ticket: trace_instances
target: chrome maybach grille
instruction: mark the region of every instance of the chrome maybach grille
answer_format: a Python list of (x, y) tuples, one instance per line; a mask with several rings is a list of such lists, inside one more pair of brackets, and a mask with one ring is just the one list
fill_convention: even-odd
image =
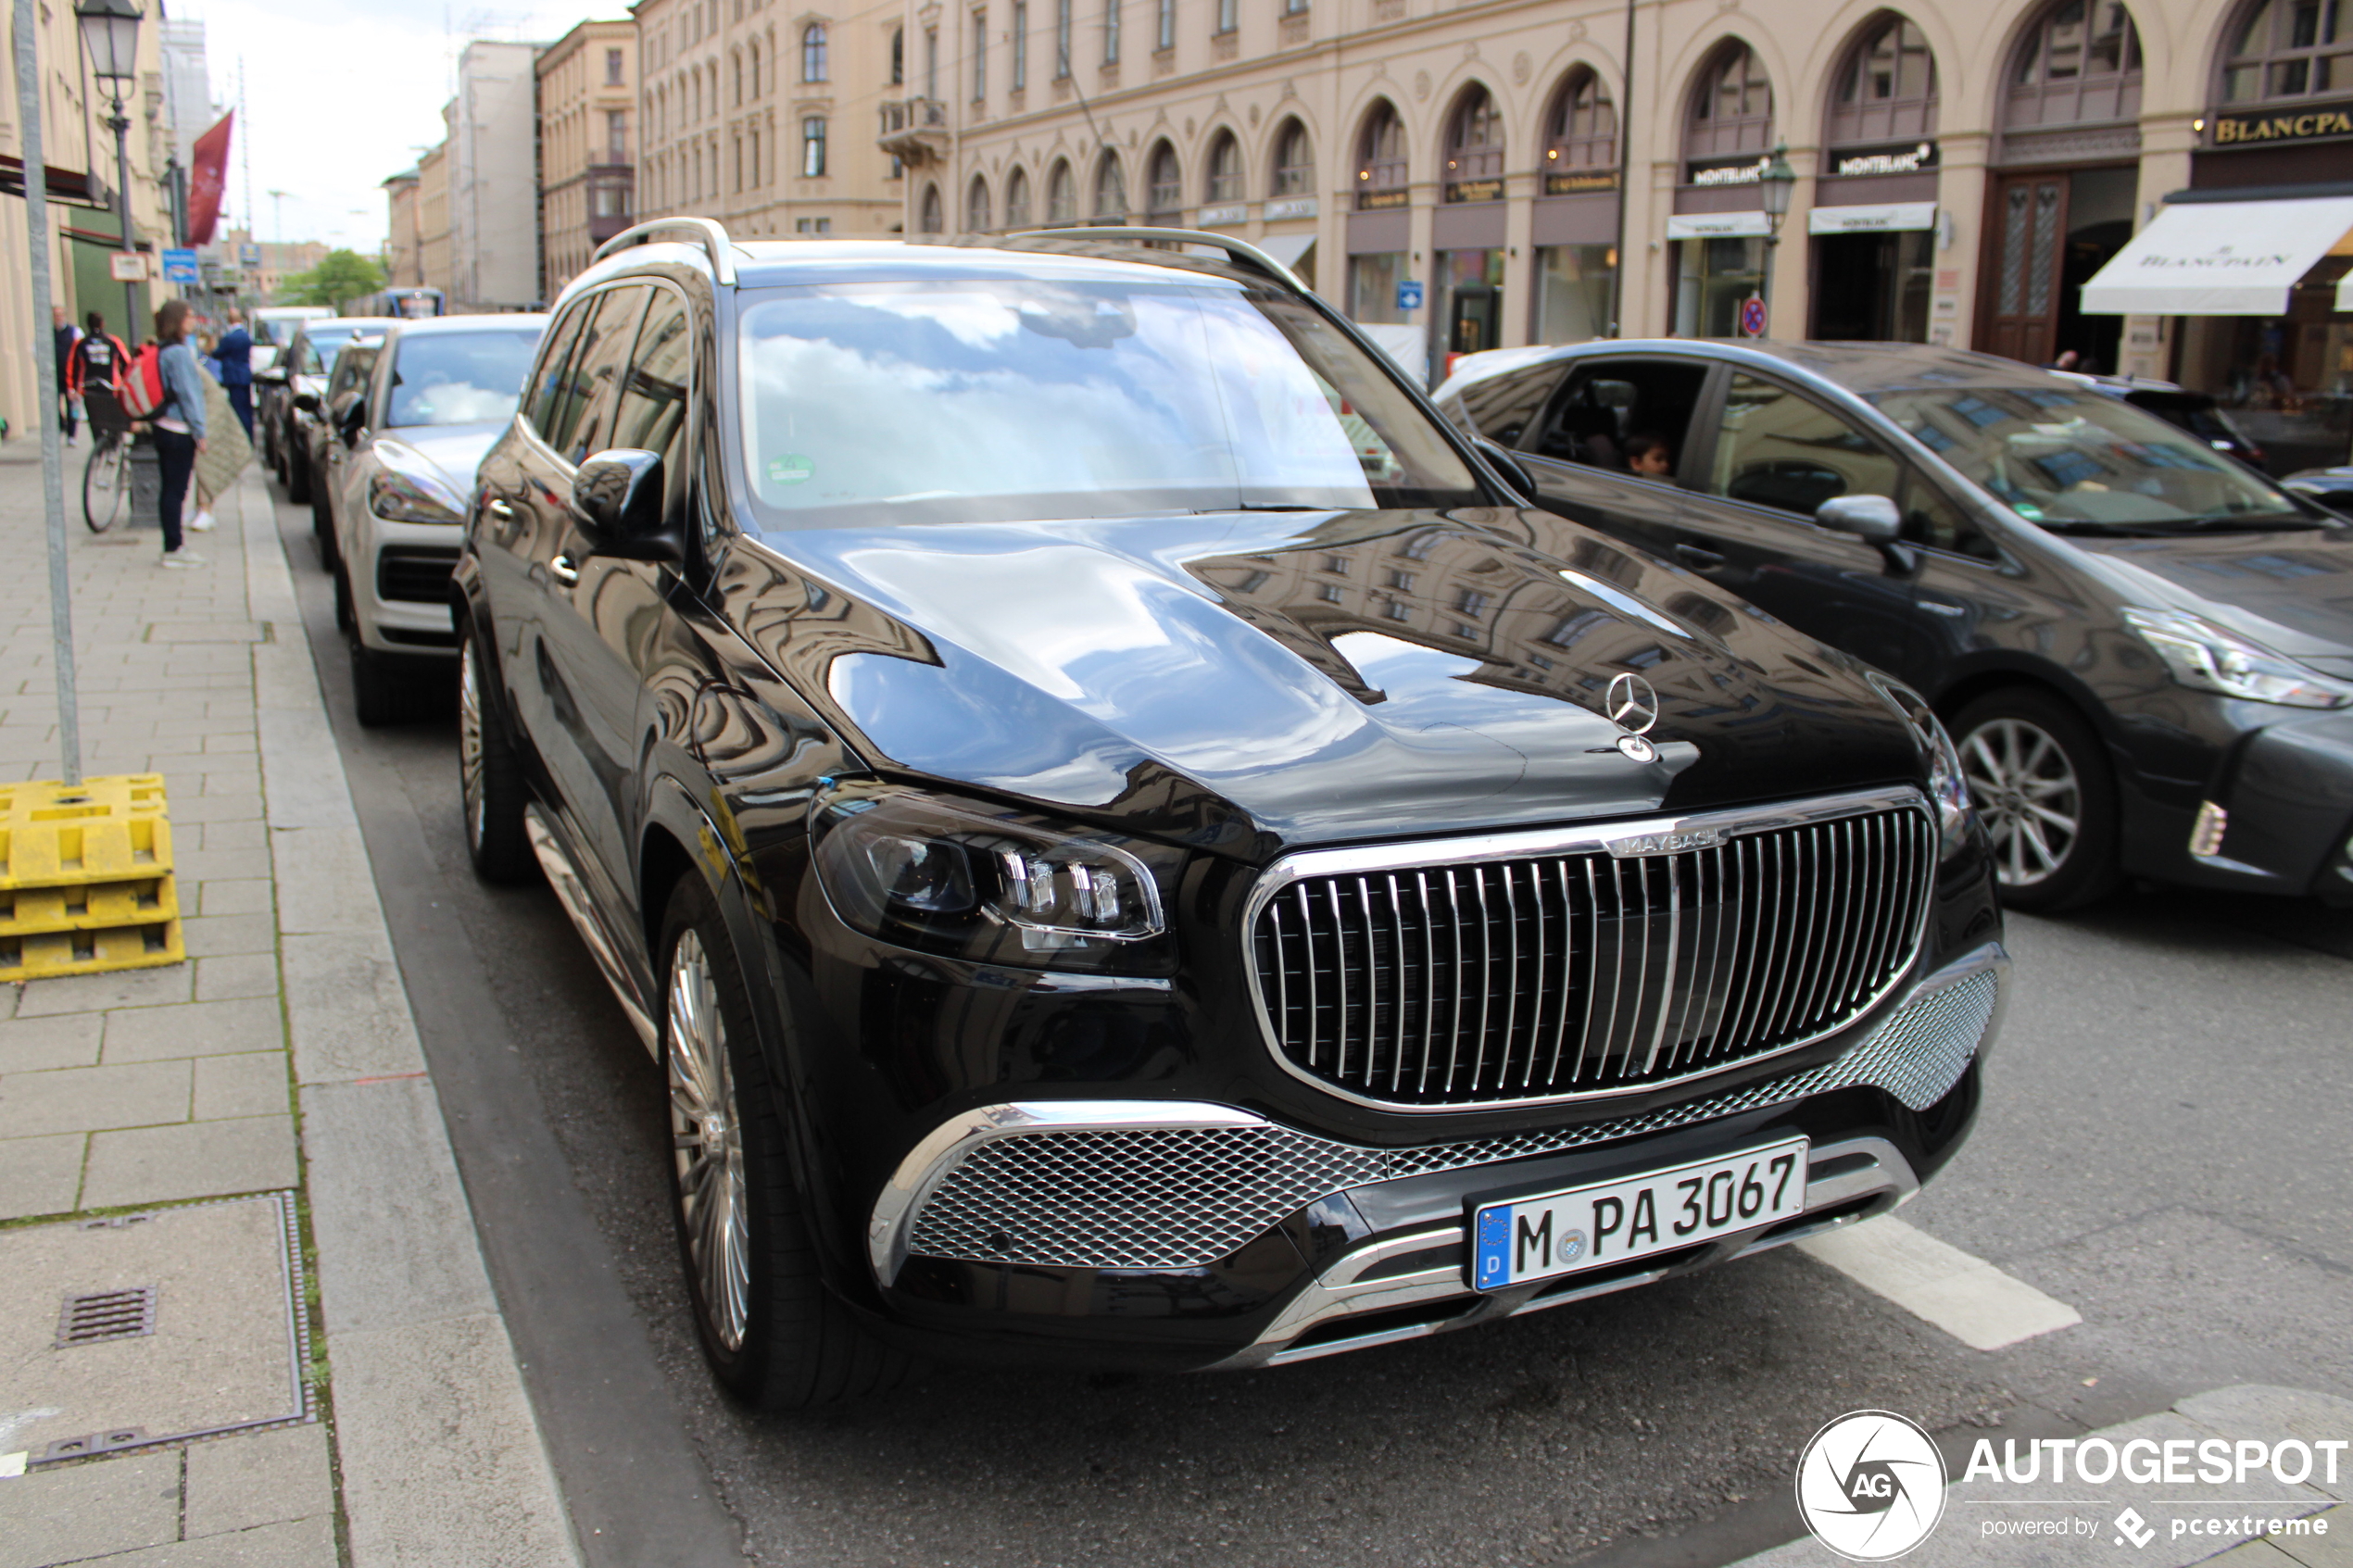
[(1668, 852), (1629, 853), (1594, 833), (1569, 850), (1337, 870), (1292, 878), (1260, 902), (1252, 934), (1261, 1017), (1280, 1060), (1295, 1073), (1354, 1098), (1406, 1108), (1507, 1103), (1644, 1090), (1793, 1047), (1850, 1023), (1885, 993), (1915, 956), (1935, 860), (1935, 827), (1922, 809), (1879, 797), (1874, 805), (1793, 822), (1782, 813), (1691, 833), (1645, 835), (1634, 847), (1673, 844)]
[(1304, 1205), (1330, 1194), (1379, 1182), (1543, 1155), (1713, 1120), (1858, 1085), (1881, 1086), (1916, 1112), (1936, 1103), (1959, 1080), (1994, 1021), (1999, 981), (1988, 968), (1917, 997), (1891, 1013), (1862, 1043), (1832, 1063), (1642, 1114), (1567, 1127), (1402, 1148), (1354, 1147), (1269, 1123), (1218, 1127), (1109, 1128), (1023, 1132), (977, 1145), (947, 1171), (913, 1216), (907, 1250), (913, 1255), (1039, 1266), (1145, 1269), (1196, 1268), (1220, 1261)]

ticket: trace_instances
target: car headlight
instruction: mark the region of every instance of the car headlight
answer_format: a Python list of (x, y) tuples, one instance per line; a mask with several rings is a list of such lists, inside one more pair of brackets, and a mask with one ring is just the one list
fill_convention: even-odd
[(2128, 608), (2121, 612), (2126, 622), (2155, 653), (2179, 684), (2240, 699), (2309, 709), (2335, 709), (2353, 706), (2353, 686), (2321, 675), (2279, 654), (2189, 613)]
[(1023, 967), (1165, 972), (1172, 960), (1162, 892), (1180, 869), (1184, 852), (1126, 836), (1056, 823), (1036, 813), (873, 783), (842, 782), (829, 786), (812, 804), (811, 820), (816, 876), (837, 911), (852, 927), (890, 942), (978, 962)]
[(1928, 768), (1930, 798), (1938, 817), (1941, 859), (1949, 859), (1965, 845), (1974, 811), (1961, 761), (1949, 733), (1925, 699), (1908, 686), (1873, 672), (1867, 679), (1909, 730)]
[(449, 478), (420, 452), (396, 442), (380, 440), (371, 449), (379, 468), (369, 483), (368, 505), (371, 514), (388, 521), (432, 524), (461, 524), (465, 520), (466, 502)]

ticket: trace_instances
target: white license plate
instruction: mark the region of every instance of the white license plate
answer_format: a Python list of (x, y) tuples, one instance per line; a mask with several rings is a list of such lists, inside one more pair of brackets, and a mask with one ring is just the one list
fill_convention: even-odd
[(1610, 1182), (1478, 1208), (1475, 1214), (1471, 1285), (1482, 1291), (1634, 1260), (1797, 1216), (1804, 1211), (1809, 1142), (1800, 1138)]

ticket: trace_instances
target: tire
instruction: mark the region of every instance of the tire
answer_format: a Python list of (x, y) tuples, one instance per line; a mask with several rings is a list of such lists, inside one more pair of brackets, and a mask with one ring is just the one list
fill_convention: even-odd
[(825, 1286), (788, 1157), (788, 1132), (756, 1035), (738, 960), (713, 897), (696, 871), (687, 871), (671, 893), (657, 950), (662, 982), (661, 1027), (670, 1136), (672, 1210), (698, 1336), (716, 1380), (732, 1398), (757, 1411), (783, 1411), (859, 1398), (897, 1385), (912, 1370), (910, 1359), (869, 1336)]
[(82, 508), (86, 525), (94, 533), (105, 533), (120, 520), (127, 505), (128, 473), (128, 440), (100, 438), (86, 461), (82, 483)]
[(306, 455), (298, 448), (289, 447), (284, 459), (284, 472), (288, 501), (298, 506), (311, 500), (311, 479)]
[(499, 886), (528, 883), (537, 870), (523, 822), (528, 798), (521, 760), (509, 739), (470, 619), (459, 617), (458, 688), (461, 800), (467, 847), (475, 872), (482, 880)]
[(432, 687), (409, 670), (363, 645), (355, 633), (348, 638), (357, 717), (363, 727), (379, 728), (408, 722), (423, 716), (431, 708)]
[(2099, 739), (2073, 709), (2059, 699), (2032, 688), (2014, 687), (1982, 696), (1963, 709), (1952, 724), (1971, 793), (1994, 842), (1995, 870), (2005, 905), (2027, 911), (2056, 911), (2082, 906), (2112, 892), (2119, 880), (2118, 814), (2113, 771)]
[(356, 610), (347, 575), (338, 561), (327, 567), (333, 578), (334, 594), (333, 610), (336, 628), (358, 646)]
[(310, 506), (313, 533), (322, 569), (332, 572), (340, 571), (340, 554), (335, 536), (332, 511), (324, 493), (315, 486), (310, 486), (311, 495)]

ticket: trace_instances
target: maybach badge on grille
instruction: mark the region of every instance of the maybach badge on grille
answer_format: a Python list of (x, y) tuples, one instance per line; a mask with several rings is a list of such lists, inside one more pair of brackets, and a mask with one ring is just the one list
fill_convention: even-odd
[(1724, 834), (1717, 829), (1698, 829), (1686, 832), (1637, 834), (1607, 841), (1605, 847), (1613, 857), (1620, 859), (1663, 855), (1715, 847), (1724, 842)]

